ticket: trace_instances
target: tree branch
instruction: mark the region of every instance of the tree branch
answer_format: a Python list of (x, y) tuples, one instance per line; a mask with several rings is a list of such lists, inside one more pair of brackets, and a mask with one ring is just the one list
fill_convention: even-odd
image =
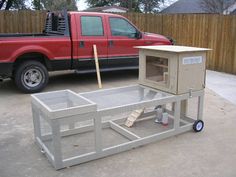
[(5, 10), (9, 10), (12, 6), (13, 2), (13, 0), (8, 0), (6, 5)]
[(6, 0), (2, 0), (0, 3), (0, 10), (1, 10)]

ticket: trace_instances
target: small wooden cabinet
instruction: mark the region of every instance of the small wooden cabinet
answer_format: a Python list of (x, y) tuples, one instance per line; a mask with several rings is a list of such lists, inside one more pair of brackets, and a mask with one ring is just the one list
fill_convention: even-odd
[(193, 91), (204, 89), (205, 85), (205, 73), (206, 51), (211, 50), (204, 48), (188, 47), (182, 46), (166, 46), (139, 46), (139, 63), (139, 83), (157, 89), (171, 93), (176, 94), (180, 94), (187, 93)]

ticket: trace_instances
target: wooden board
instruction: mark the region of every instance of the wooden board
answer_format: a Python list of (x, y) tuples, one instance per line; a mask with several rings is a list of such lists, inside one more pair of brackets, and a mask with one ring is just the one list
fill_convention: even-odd
[(207, 51), (212, 49), (203, 48), (193, 47), (184, 46), (168, 45), (160, 45), (158, 46), (139, 46), (134, 48), (138, 48), (141, 49), (154, 50), (168, 52), (179, 53), (190, 52), (203, 51)]

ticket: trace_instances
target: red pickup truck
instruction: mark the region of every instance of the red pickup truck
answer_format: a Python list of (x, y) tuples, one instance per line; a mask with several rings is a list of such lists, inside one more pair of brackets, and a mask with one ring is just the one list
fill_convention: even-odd
[(95, 71), (93, 51), (93, 44), (97, 45), (98, 54), (101, 71), (128, 69), (138, 69), (138, 50), (133, 46), (154, 45), (172, 45), (173, 41), (161, 35), (142, 32), (123, 16), (105, 13), (79, 12), (49, 12), (47, 15), (45, 28), (41, 34), (0, 34), (0, 80), (7, 78), (13, 78), (18, 88), (24, 92), (28, 93), (39, 92), (46, 86), (49, 78), (48, 71), (69, 70), (75, 70), (79, 73)]

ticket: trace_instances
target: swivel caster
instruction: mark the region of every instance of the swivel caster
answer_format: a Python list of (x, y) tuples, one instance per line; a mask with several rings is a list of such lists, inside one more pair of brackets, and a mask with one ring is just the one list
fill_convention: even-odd
[(204, 122), (201, 120), (196, 120), (193, 125), (193, 129), (195, 132), (199, 132), (203, 130), (202, 129), (204, 128)]

